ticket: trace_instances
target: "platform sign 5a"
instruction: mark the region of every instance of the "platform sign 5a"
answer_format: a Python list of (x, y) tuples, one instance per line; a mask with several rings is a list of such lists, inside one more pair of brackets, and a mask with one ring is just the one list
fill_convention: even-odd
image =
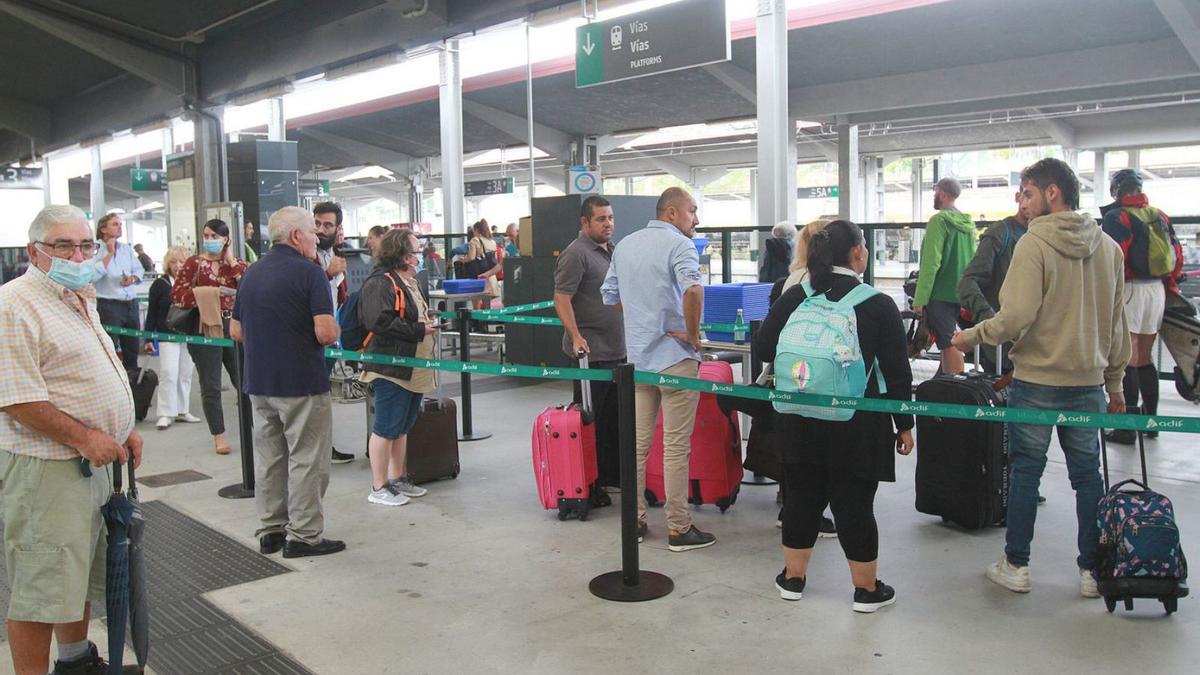
[(730, 60), (730, 38), (724, 0), (685, 0), (673, 4), (608, 21), (590, 23), (576, 28), (576, 86), (581, 88)]
[(166, 171), (159, 169), (139, 169), (135, 168), (130, 170), (131, 174), (131, 190), (137, 192), (157, 192), (166, 191), (168, 188)]

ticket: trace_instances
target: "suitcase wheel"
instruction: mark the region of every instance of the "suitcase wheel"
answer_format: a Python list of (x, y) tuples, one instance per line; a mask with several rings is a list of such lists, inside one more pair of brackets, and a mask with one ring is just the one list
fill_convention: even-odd
[(1116, 606), (1116, 599), (1114, 598), (1105, 597), (1104, 600), (1108, 613), (1114, 613)]
[(1161, 599), (1166, 614), (1169, 615), (1173, 613), (1177, 610), (1177, 597), (1165, 597)]
[(732, 503), (732, 500), (729, 498), (721, 498), (716, 501), (716, 505), (719, 509), (721, 513), (725, 513)]
[(557, 517), (559, 521), (563, 521), (567, 520), (569, 514), (569, 510), (564, 507), (560, 507), (558, 512)]
[(1124, 606), (1126, 611), (1133, 611), (1133, 599), (1127, 596), (1124, 600)]
[(648, 506), (657, 506), (659, 502), (656, 496), (650, 489), (646, 489), (644, 495)]
[(588, 506), (584, 506), (578, 513), (578, 520), (581, 522), (585, 521), (589, 514)]

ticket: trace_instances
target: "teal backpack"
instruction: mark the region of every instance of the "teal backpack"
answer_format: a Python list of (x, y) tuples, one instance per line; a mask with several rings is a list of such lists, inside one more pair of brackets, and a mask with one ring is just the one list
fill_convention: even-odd
[[(807, 280), (802, 285), (807, 297), (792, 314), (780, 334), (774, 362), (776, 389), (783, 391), (841, 397), (863, 397), (869, 377), (858, 340), (855, 306), (880, 292), (868, 285), (860, 284), (835, 303), (823, 294), (816, 294)], [(837, 409), (774, 401), (775, 411), (830, 421), (847, 421), (855, 414), (853, 409)], [(882, 393), (887, 392), (876, 362), (871, 365)]]

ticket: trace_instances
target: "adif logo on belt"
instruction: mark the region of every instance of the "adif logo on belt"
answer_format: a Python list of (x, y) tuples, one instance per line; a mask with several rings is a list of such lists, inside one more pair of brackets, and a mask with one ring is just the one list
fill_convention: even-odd
[(1004, 410), (986, 410), (981, 408), (976, 410), (974, 417), (977, 418), (1003, 418), (1004, 414)]
[(1087, 423), (1091, 421), (1091, 417), (1087, 415), (1074, 415), (1070, 416), (1060, 413), (1055, 422), (1060, 424), (1065, 422), (1078, 423)]

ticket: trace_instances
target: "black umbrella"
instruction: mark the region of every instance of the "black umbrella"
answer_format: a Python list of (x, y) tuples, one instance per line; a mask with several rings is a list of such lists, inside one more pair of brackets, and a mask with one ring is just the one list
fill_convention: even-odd
[(128, 499), (132, 506), (132, 514), (128, 531), (129, 545), (129, 616), (131, 644), (139, 667), (145, 669), (149, 648), (149, 623), (147, 602), (145, 564), (143, 543), (145, 528), (144, 514), (138, 497), (134, 474), (132, 457), (127, 465), (129, 473)]
[(107, 525), (106, 601), (110, 674), (116, 675), (122, 672), (123, 653), (130, 602), (130, 542), (129, 533), (134, 511), (134, 505), (122, 490), (121, 470), (119, 464), (113, 474), (114, 492), (101, 510)]

